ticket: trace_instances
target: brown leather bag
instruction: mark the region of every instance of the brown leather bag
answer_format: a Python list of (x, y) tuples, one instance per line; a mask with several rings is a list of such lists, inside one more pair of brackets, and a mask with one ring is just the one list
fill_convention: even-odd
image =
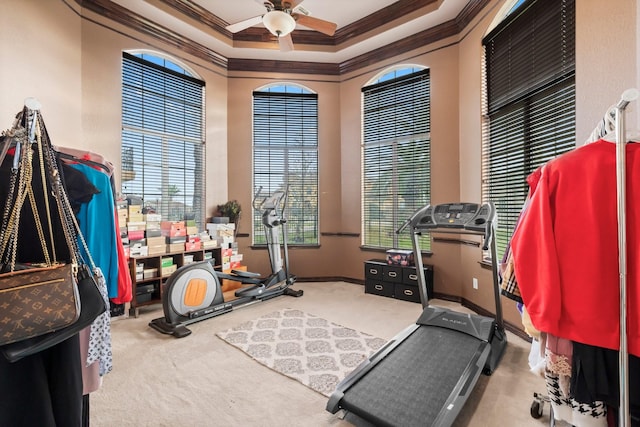
[(33, 268), (0, 274), (0, 345), (4, 345), (58, 330), (76, 322), (80, 314), (80, 303), (76, 281), (76, 273), (72, 264), (61, 264), (50, 267)]

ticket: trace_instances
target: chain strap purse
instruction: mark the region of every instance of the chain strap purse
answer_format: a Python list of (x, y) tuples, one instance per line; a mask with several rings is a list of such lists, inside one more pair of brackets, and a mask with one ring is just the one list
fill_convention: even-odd
[[(2, 219), (3, 228), (0, 234), (0, 251), (4, 273), (0, 273), (0, 349), (6, 358), (12, 362), (50, 347), (69, 338), (93, 322), (95, 318), (106, 311), (108, 302), (95, 281), (102, 277), (93, 262), (77, 223), (61, 179), (56, 157), (49, 140), (43, 120), (38, 112), (25, 109), (22, 114), (27, 116), (28, 129), (20, 129), (20, 124), (15, 124), (12, 136), (16, 147), (8, 195)], [(21, 216), (27, 208), (33, 216), (44, 260), (40, 263), (22, 264), (16, 261)], [(37, 156), (43, 192), (42, 203), (44, 207), (46, 222), (42, 221), (33, 187), (34, 151)], [(62, 230), (69, 254), (70, 262), (58, 262), (54, 243), (54, 226)], [(53, 195), (53, 200), (60, 224), (53, 223), (49, 193)], [(78, 239), (83, 243), (89, 266), (84, 261), (78, 246)], [(45, 238), (44, 224), (48, 228), (49, 240)]]

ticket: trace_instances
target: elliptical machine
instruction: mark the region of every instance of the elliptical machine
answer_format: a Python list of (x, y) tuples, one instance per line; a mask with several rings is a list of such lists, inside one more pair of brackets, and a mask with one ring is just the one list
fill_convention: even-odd
[[(262, 219), (270, 261), (272, 274), (263, 278), (256, 277), (254, 273), (232, 270), (231, 276), (242, 278), (242, 282), (246, 284), (250, 283), (255, 286), (240, 289), (234, 294), (238, 297), (252, 296), (257, 297), (275, 286), (281, 285), (285, 287), (285, 294), (298, 297), (302, 295), (303, 290), (295, 291), (288, 288), (295, 282), (296, 277), (290, 274), (288, 268), (288, 234), (285, 215), (288, 191), (277, 190), (270, 195), (263, 198), (258, 205), (258, 201), (262, 192), (262, 187), (260, 187), (254, 197), (252, 204), (254, 209), (262, 212)], [(278, 230), (282, 227), (282, 249)]]
[[(150, 321), (149, 326), (162, 333), (181, 338), (192, 333), (185, 325), (208, 319), (231, 311), (235, 308), (275, 297), (281, 295), (299, 297), (303, 295), (303, 291), (289, 289), (295, 282), (295, 276), (289, 274), (286, 220), (284, 216), (288, 191), (277, 191), (263, 199), (259, 206), (256, 203), (261, 193), (261, 186), (253, 200), (253, 207), (262, 211), (262, 221), (265, 231), (272, 271), (270, 275), (263, 278), (256, 273), (234, 270), (227, 274), (215, 270), (212, 261), (203, 261), (183, 266), (175, 271), (167, 280), (162, 297), (164, 316)], [(235, 291), (235, 298), (226, 302), (220, 282), (221, 278), (237, 281), (246, 286)], [(281, 254), (279, 232), (281, 226), (283, 237), (282, 243), (284, 255)]]

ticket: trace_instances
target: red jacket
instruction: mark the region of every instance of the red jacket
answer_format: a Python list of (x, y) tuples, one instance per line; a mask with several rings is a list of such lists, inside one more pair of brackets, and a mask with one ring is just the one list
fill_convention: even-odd
[[(617, 350), (619, 346), (619, 278), (615, 144), (603, 140), (578, 148), (551, 161), (543, 167), (541, 176), (526, 212), (512, 238), (512, 247), (516, 277), (524, 303), (536, 328), (554, 335), (587, 344)], [(640, 264), (640, 144), (631, 143), (626, 146), (626, 187), (627, 258), (628, 332), (629, 353), (640, 357), (640, 303), (638, 272)]]

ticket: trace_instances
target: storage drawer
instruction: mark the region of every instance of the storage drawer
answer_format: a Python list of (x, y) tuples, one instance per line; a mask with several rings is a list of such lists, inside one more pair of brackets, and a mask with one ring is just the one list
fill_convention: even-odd
[(388, 282), (397, 283), (401, 283), (403, 279), (403, 267), (399, 266), (385, 265), (383, 268), (383, 276), (382, 280)]
[[(403, 278), (402, 283), (406, 285), (413, 286), (417, 286), (418, 282), (417, 271), (415, 267), (405, 267), (403, 270)], [(425, 266), (424, 270), (427, 292), (429, 296), (429, 299), (433, 298), (433, 266)]]
[(418, 286), (413, 286), (400, 283), (395, 285), (394, 290), (394, 298), (414, 302), (420, 302), (420, 296)]
[(383, 280), (383, 269), (386, 265), (385, 263), (378, 261), (371, 260), (364, 263), (365, 269), (365, 278), (370, 279)]
[(370, 279), (365, 280), (365, 293), (368, 293), (383, 296), (389, 297), (393, 297), (394, 293), (394, 284), (376, 280)]
[(155, 290), (155, 286), (152, 282), (151, 284), (140, 285), (136, 286), (136, 295), (143, 295), (153, 293)]

